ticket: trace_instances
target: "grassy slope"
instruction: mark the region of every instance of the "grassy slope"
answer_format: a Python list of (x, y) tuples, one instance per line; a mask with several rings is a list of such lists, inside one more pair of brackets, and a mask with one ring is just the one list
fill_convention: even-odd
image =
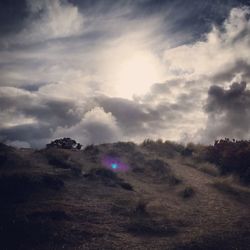
[[(91, 148), (87, 151), (53, 150), (44, 150), (37, 152), (30, 150), (18, 150), (10, 149), (2, 150), (2, 160), (0, 172), (0, 188), (1, 202), (0, 215), (1, 223), (0, 232), (2, 240), (0, 244), (2, 249), (249, 249), (250, 241), (250, 199), (248, 193), (248, 189), (244, 189), (245, 194), (243, 199), (237, 199), (237, 195), (225, 192), (218, 183), (218, 177), (205, 173), (196, 168), (186, 165), (181, 157), (168, 157), (164, 153), (159, 156), (155, 152), (130, 144), (109, 144)], [(130, 171), (113, 175), (108, 172), (97, 170), (102, 169), (100, 158), (107, 154), (119, 157), (130, 166)], [(123, 183), (129, 183), (134, 190), (129, 190), (128, 186)]]

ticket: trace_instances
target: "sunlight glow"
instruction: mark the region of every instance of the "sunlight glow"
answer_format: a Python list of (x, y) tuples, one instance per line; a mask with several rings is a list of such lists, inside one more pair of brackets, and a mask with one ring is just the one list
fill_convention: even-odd
[(118, 94), (122, 94), (128, 96), (135, 94), (144, 94), (152, 84), (160, 80), (160, 73), (158, 69), (156, 60), (153, 56), (148, 53), (136, 53), (130, 57), (127, 58), (117, 69), (115, 77), (115, 81), (117, 82), (117, 90)]
[(155, 83), (160, 82), (165, 80), (165, 71), (163, 65), (157, 55), (149, 48), (142, 48), (137, 44), (132, 44), (123, 44), (117, 47), (110, 50), (106, 55), (108, 59), (103, 67), (104, 71), (104, 75), (107, 83), (109, 83), (112, 89), (113, 95), (119, 97), (131, 99), (135, 95), (142, 95), (148, 92), (151, 85)]

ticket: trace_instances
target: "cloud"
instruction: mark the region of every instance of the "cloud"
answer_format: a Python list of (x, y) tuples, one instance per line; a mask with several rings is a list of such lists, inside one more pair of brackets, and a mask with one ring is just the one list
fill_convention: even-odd
[(210, 87), (208, 94), (207, 102), (204, 109), (208, 116), (206, 127), (203, 131), (202, 135), (202, 140), (206, 142), (211, 142), (216, 139), (226, 137), (230, 138), (241, 139), (248, 138), (250, 133), (249, 122), (250, 124), (250, 91), (245, 87), (247, 86), (246, 82), (239, 82), (241, 83), (234, 82), (227, 90), (219, 86), (214, 85)]
[[(235, 66), (238, 61), (245, 65), (249, 65), (250, 61), (250, 57), (248, 52), (250, 39), (250, 22), (249, 18), (250, 12), (250, 7), (242, 7), (240, 8), (233, 8), (230, 12), (229, 17), (224, 22), (222, 26), (213, 26), (212, 30), (207, 34), (205, 35), (203, 40), (195, 42), (194, 44), (180, 46), (166, 51), (164, 56), (170, 72), (174, 75), (182, 75), (188, 77), (196, 77), (203, 76), (212, 77), (219, 74), (227, 69)], [(241, 68), (240, 70), (234, 73), (241, 73)]]
[[(0, 103), (1, 111), (6, 113), (10, 112), (13, 114), (22, 114), (28, 118), (30, 117), (37, 121), (43, 123), (49, 123), (51, 128), (54, 128), (60, 125), (71, 125), (79, 121), (79, 111), (74, 101), (69, 99), (57, 98), (53, 98), (47, 97), (38, 93), (31, 93), (31, 92), (11, 87), (0, 87)], [(15, 115), (13, 118), (15, 119)]]
[(62, 98), (53, 98), (37, 93), (32, 93), (26, 90), (10, 87), (0, 87), (0, 108), (1, 112), (0, 116), (1, 120), (0, 127), (0, 139), (6, 141), (22, 141), (27, 142), (31, 145), (41, 146), (44, 141), (51, 137), (54, 131), (60, 126), (72, 126), (80, 121), (82, 109), (78, 108), (76, 104), (73, 100)]
[[(141, 141), (145, 138), (180, 140), (199, 140), (208, 141), (225, 132), (225, 125), (235, 127), (231, 120), (237, 116), (230, 115), (235, 109), (233, 105), (229, 105), (232, 101), (230, 91), (234, 93), (240, 91), (241, 95), (246, 95), (247, 91), (242, 84), (226, 89), (232, 81), (248, 81), (250, 77), (250, 58), (249, 54), (250, 34), (249, 7), (240, 7), (232, 9), (226, 19), (219, 25), (217, 21), (206, 34), (200, 33), (199, 39), (188, 39), (192, 32), (187, 36), (179, 36), (183, 31), (179, 25), (188, 19), (189, 24), (193, 19), (189, 16), (191, 9), (185, 13), (176, 8), (179, 4), (165, 3), (171, 9), (163, 8), (160, 13), (158, 7), (154, 9), (154, 13), (144, 15), (152, 9), (153, 1), (118, 1), (114, 4), (110, 1), (98, 1), (94, 4), (84, 1), (35, 0), (28, 2), (28, 15), (22, 23), (23, 27), (15, 33), (7, 34), (1, 40), (9, 43), (0, 52), (0, 137), (9, 143), (23, 144), (40, 147), (57, 137), (70, 136), (84, 144), (128, 140)], [(247, 106), (239, 105), (238, 113)], [(247, 131), (243, 125), (238, 130)], [(240, 132), (233, 132), (236, 136), (241, 136)], [(217, 124), (217, 129), (213, 128), (212, 124)], [(206, 110), (202, 109), (206, 102)], [(220, 103), (223, 99), (225, 104)], [(27, 136), (26, 141), (23, 135)]]
[(211, 80), (215, 82), (221, 83), (222, 82), (229, 82), (235, 77), (240, 77), (246, 80), (246, 81), (250, 79), (250, 63), (247, 62), (242, 60), (238, 60), (240, 61), (236, 61), (233, 63), (231, 63), (220, 72), (216, 73), (212, 78)]
[(16, 36), (12, 36), (4, 43), (8, 46), (15, 43), (28, 45), (29, 44), (45, 41), (52, 39), (63, 38), (79, 35), (83, 32), (84, 22), (84, 17), (80, 13), (77, 7), (67, 1), (55, 0), (27, 0), (28, 11), (29, 15), (26, 19), (26, 25)]
[(91, 144), (97, 144), (101, 143), (114, 142), (122, 138), (121, 131), (117, 124), (116, 119), (110, 112), (105, 112), (101, 107), (96, 107), (91, 110), (85, 113), (85, 114), (81, 121), (75, 125), (71, 127), (59, 127), (55, 132), (53, 136), (54, 138), (67, 136), (70, 137), (75, 138), (84, 145)]
[(0, 137), (1, 141), (7, 141), (11, 142), (12, 141), (17, 141), (28, 142), (33, 146), (35, 146), (40, 143), (38, 142), (42, 139), (50, 138), (52, 134), (52, 132), (47, 124), (37, 123), (34, 123), (30, 124), (25, 124), (13, 126), (10, 126), (5, 128), (1, 128), (0, 131)]

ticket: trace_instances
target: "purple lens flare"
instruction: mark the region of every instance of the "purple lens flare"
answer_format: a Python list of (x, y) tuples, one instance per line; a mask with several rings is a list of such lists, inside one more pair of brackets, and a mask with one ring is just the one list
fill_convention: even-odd
[(112, 170), (113, 171), (121, 172), (125, 172), (129, 170), (129, 166), (117, 158), (115, 157), (108, 156), (104, 156), (101, 161), (103, 166), (107, 168)]

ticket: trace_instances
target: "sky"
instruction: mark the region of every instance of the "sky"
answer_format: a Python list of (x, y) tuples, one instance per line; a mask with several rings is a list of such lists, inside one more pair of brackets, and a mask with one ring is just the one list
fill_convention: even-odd
[(198, 0), (82, 0), (0, 0), (0, 141), (14, 146), (41, 148), (54, 139), (62, 137), (70, 137), (85, 145), (121, 141), (143, 142), (144, 138), (170, 140), (183, 143), (191, 142), (208, 144), (220, 138), (250, 139), (250, 89), (248, 84), (250, 77), (250, 0), (216, 0), (212, 1)]

